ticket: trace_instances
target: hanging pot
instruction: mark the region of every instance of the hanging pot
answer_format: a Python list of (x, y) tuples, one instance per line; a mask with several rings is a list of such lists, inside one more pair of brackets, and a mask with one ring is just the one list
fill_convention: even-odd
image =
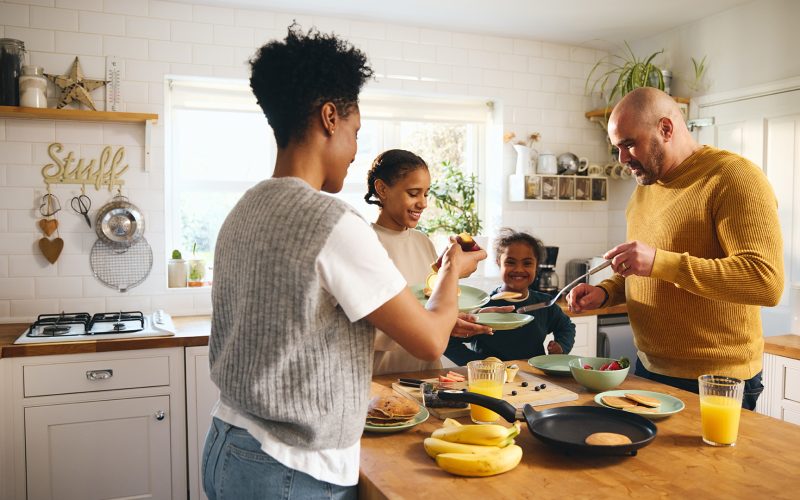
[(96, 217), (95, 228), (96, 233), (101, 240), (112, 245), (127, 247), (141, 239), (144, 232), (144, 219), (139, 209), (128, 201), (126, 196), (117, 195), (111, 201), (99, 209)]

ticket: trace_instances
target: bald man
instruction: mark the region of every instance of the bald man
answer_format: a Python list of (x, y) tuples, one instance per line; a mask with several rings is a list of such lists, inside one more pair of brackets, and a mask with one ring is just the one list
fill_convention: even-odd
[(783, 288), (782, 241), (774, 192), (759, 167), (737, 154), (698, 144), (688, 131), (676, 102), (665, 93), (653, 88), (640, 88), (624, 96), (609, 117), (608, 130), (610, 142), (619, 148), (619, 161), (630, 166), (638, 184), (627, 205), (627, 241), (604, 254), (617, 274), (594, 287), (583, 283), (571, 291), (567, 299), (571, 311), (579, 312), (626, 302), (638, 354), (635, 374), (698, 393), (697, 376), (704, 374), (726, 375), (745, 380), (744, 408), (753, 409), (763, 388), (761, 381), (763, 346), (760, 306), (774, 306), (779, 302)]

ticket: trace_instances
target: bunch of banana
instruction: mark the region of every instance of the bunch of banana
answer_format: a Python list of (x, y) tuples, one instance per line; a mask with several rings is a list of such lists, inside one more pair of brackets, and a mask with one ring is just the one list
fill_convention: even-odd
[(462, 425), (453, 419), (446, 419), (443, 427), (434, 431), (431, 437), (424, 440), (424, 446), (427, 454), (436, 460), (438, 466), (449, 473), (464, 476), (490, 476), (509, 471), (518, 465), (522, 457), (522, 448), (514, 444), (514, 439), (520, 432), (519, 422), (509, 428), (499, 425)]

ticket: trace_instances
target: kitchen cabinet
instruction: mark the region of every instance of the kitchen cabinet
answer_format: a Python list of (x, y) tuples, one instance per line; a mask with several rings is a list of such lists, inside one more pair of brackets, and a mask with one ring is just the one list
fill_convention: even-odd
[(211, 411), (219, 396), (219, 391), (212, 382), (210, 376), (208, 346), (186, 347), (186, 371), (187, 415), (189, 496), (191, 500), (207, 500), (202, 487), (202, 456), (206, 435), (211, 423)]
[(589, 315), (587, 316), (570, 317), (576, 328), (575, 343), (570, 354), (582, 356), (595, 356), (597, 348), (597, 315)]
[(7, 457), (10, 487), (2, 490), (3, 498), (49, 499), (124, 498), (185, 499), (187, 494), (186, 473), (186, 421), (183, 347), (154, 349), (27, 357), (4, 359), (7, 397), (10, 402), (10, 453)]
[(800, 360), (773, 354), (765, 353), (763, 367), (763, 380), (765, 387), (765, 391), (759, 399), (758, 411), (769, 416), (795, 424), (800, 425)]

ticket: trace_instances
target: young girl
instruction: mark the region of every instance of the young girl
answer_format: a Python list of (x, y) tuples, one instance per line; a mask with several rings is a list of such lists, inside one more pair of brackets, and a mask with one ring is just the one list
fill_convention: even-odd
[[(423, 283), (431, 271), (431, 264), (437, 260), (437, 254), (433, 244), (425, 234), (415, 229), (427, 204), (431, 180), (428, 166), (423, 159), (410, 151), (394, 149), (386, 151), (375, 158), (367, 178), (368, 191), (364, 198), (366, 202), (380, 207), (380, 213), (376, 222), (372, 226), (392, 261), (410, 285)], [(376, 334), (373, 370), (374, 375), (442, 368), (441, 361), (424, 361), (414, 357), (379, 329)], [(475, 318), (467, 314), (459, 314), (459, 319), (451, 335), (458, 338), (468, 338), (475, 335), (490, 334), (492, 328), (474, 323)], [(511, 308), (488, 308), (480, 311), (495, 312), (507, 312)]]
[[(548, 334), (553, 333), (555, 340), (549, 342), (547, 349), (548, 354), (568, 353), (574, 344), (575, 326), (557, 303), (547, 308), (534, 311), (535, 320), (517, 329), (501, 332), (492, 336), (481, 336), (469, 340), (469, 347), (465, 343), (465, 339), (452, 339), (444, 355), (459, 365), (464, 365), (469, 361), (493, 356), (503, 360), (525, 359), (544, 354), (543, 342)], [(539, 258), (543, 253), (543, 245), (539, 240), (528, 234), (503, 228), (495, 241), (495, 251), (503, 282), (491, 295), (503, 291), (520, 293), (520, 297), (513, 299), (502, 299), (490, 301), (488, 306), (502, 306), (510, 304), (517, 307), (551, 300), (550, 295), (534, 291), (530, 287), (535, 278)]]

